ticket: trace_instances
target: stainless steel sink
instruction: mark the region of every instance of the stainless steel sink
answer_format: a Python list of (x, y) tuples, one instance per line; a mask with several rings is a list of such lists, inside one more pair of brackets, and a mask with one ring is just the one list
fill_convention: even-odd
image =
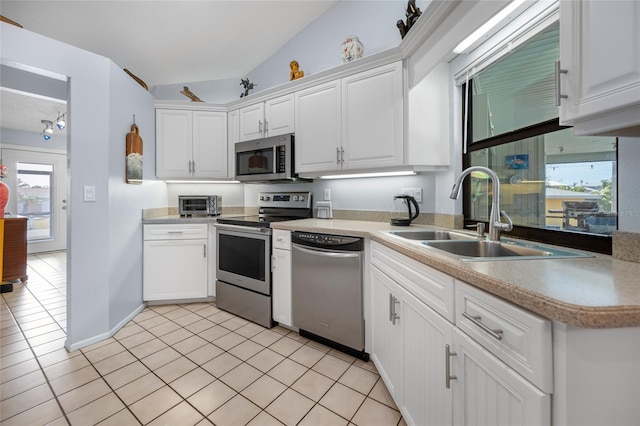
[(449, 231), (419, 230), (409, 230), (405, 231), (389, 231), (390, 234), (403, 238), (411, 240), (427, 241), (456, 240), (475, 240), (476, 238), (474, 235)]
[(591, 257), (591, 255), (566, 249), (558, 249), (549, 247), (511, 240), (507, 241), (491, 241), (487, 240), (465, 241), (425, 241), (421, 243), (430, 247), (444, 251), (466, 261), (499, 260), (551, 259), (585, 257)]

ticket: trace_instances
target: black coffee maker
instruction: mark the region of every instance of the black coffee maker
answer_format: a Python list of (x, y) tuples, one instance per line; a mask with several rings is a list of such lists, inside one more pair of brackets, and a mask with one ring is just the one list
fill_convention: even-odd
[[(414, 197), (407, 195), (398, 195), (394, 196), (393, 209), (391, 215), (391, 219), (390, 224), (398, 226), (409, 226), (413, 220), (417, 218), (419, 214), (419, 208), (417, 202)], [(415, 210), (411, 210), (413, 205)]]

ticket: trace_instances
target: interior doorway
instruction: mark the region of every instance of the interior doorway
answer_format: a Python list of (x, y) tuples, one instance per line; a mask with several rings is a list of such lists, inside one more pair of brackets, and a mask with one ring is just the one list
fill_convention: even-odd
[(10, 187), (11, 194), (7, 208), (10, 217), (28, 217), (27, 229), (28, 253), (39, 253), (66, 249), (67, 227), (67, 177), (66, 154), (37, 151), (25, 149), (10, 149), (2, 148), (2, 162), (11, 172), (4, 182)]

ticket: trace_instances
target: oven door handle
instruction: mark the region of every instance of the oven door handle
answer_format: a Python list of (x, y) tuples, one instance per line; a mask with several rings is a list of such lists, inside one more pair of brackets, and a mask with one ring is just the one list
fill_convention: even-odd
[(265, 235), (270, 235), (272, 231), (271, 228), (260, 228), (245, 226), (226, 224), (220, 224), (216, 223), (216, 228), (221, 231), (227, 230), (230, 231), (234, 231), (239, 232), (256, 234)]

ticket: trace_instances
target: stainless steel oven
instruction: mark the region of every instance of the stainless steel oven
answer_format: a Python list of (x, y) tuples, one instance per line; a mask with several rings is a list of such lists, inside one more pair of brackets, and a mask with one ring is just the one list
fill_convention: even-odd
[(259, 214), (251, 216), (222, 216), (217, 219), (216, 228), (217, 267), (216, 296), (217, 307), (235, 314), (266, 327), (272, 327), (271, 274), (271, 233), (270, 222), (312, 217), (311, 192), (261, 192), (258, 197)]

